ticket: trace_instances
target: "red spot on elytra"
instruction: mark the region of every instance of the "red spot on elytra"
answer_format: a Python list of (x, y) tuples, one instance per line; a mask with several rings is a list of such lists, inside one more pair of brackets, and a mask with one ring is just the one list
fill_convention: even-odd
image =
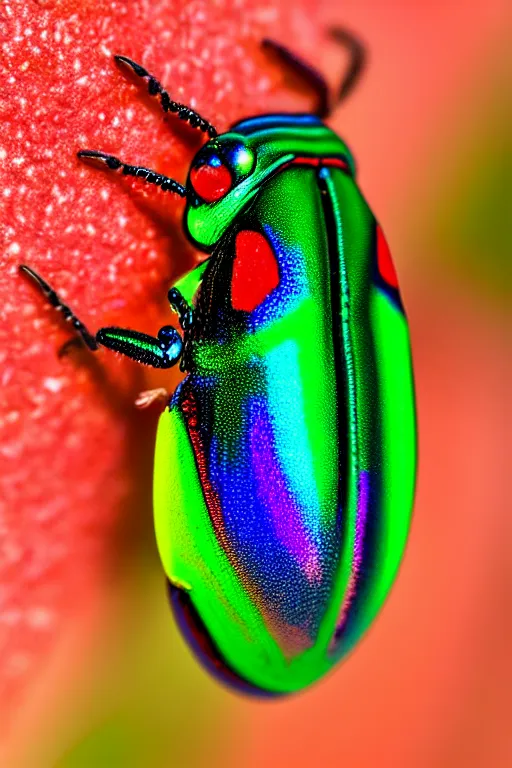
[(204, 164), (193, 168), (190, 173), (190, 181), (196, 193), (207, 203), (214, 202), (220, 199), (228, 192), (232, 185), (232, 178), (229, 170), (225, 165), (211, 166), (213, 165)]
[(268, 241), (262, 234), (253, 231), (243, 230), (236, 236), (236, 254), (233, 269), (231, 292), (232, 305), (234, 309), (250, 312), (256, 308), (279, 285), (279, 274), (278, 267), (274, 253)]
[(398, 282), (389, 247), (382, 231), (381, 227), (378, 224), (376, 229), (377, 235), (377, 259), (379, 272), (383, 280), (393, 288), (398, 289)]

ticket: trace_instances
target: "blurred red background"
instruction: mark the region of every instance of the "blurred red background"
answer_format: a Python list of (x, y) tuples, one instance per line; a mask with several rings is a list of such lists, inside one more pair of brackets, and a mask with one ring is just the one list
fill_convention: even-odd
[[(0, 20), (2, 70), (0, 344), (0, 697), (4, 766), (76, 768), (90, 766), (339, 766), (350, 768), (495, 768), (512, 765), (511, 708), (511, 575), (503, 477), (505, 373), (504, 319), (505, 199), (500, 188), (505, 137), (505, 2), (423, 2), (229, 1), (14, 0), (4, 3)], [(195, 664), (172, 623), (152, 532), (151, 501), (152, 448), (157, 411), (138, 413), (132, 404), (139, 389), (169, 384), (169, 379), (102, 352), (94, 361), (77, 350), (61, 361), (55, 353), (69, 334), (16, 272), (21, 260), (40, 270), (93, 328), (114, 323), (152, 332), (169, 319), (165, 288), (196, 259), (180, 231), (181, 204), (168, 196), (81, 166), (73, 155), (79, 147), (102, 149), (183, 179), (198, 142), (195, 133), (171, 118), (163, 122), (157, 108), (112, 63), (113, 52), (134, 57), (161, 78), (176, 98), (191, 103), (222, 130), (237, 118), (266, 111), (307, 109), (310, 104), (258, 50), (258, 41), (266, 35), (291, 45), (335, 81), (344, 57), (323, 33), (330, 24), (344, 24), (362, 37), (371, 53), (368, 71), (357, 91), (329, 122), (350, 144), (359, 162), (359, 181), (391, 244), (410, 321), (417, 380), (420, 468), (415, 516), (403, 568), (384, 611), (351, 657), (329, 678), (293, 700), (257, 704), (224, 691)]]

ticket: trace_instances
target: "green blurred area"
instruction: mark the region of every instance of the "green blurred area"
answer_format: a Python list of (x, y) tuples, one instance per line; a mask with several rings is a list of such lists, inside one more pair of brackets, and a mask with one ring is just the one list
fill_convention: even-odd
[(510, 281), (505, 277), (510, 275), (511, 250), (510, 245), (510, 222), (512, 211), (512, 196), (510, 190), (511, 153), (510, 132), (510, 107), (505, 82), (493, 82), (491, 92), (485, 93), (476, 121), (470, 125), (460, 125), (460, 136), (443, 158), (442, 183), (429, 190), (432, 205), (427, 207), (427, 216), (422, 212), (422, 225), (425, 245), (429, 247), (432, 260), (438, 267), (454, 272), (461, 284), (477, 290), (480, 296), (499, 300), (510, 293)]

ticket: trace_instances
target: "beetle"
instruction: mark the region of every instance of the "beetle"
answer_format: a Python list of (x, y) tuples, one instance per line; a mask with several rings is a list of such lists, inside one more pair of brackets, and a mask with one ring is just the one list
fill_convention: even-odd
[[(168, 290), (169, 303), (178, 315), (181, 330), (165, 325), (154, 337), (129, 329), (106, 326), (93, 335), (41, 276), (26, 265), (19, 266), (73, 326), (79, 339), (92, 351), (104, 346), (149, 366), (167, 369), (178, 362), (186, 375), (162, 411), (157, 432), (154, 480), (154, 511), (156, 538), (177, 623), (200, 660), (225, 683), (250, 695), (277, 696), (295, 692), (318, 680), (349, 652), (374, 619), (394, 580), (406, 543), (415, 486), (415, 403), (408, 327), (390, 254), (384, 235), (358, 187), (354, 159), (346, 143), (323, 123), (334, 101), (322, 76), (278, 43), (266, 40), (263, 44), (317, 92), (318, 106), (312, 114), (273, 114), (242, 120), (222, 135), (194, 110), (175, 101), (148, 70), (124, 56), (114, 58), (144, 82), (163, 108), (204, 132), (208, 139), (192, 161), (185, 186), (150, 169), (131, 165), (100, 151), (82, 150), (77, 155), (185, 198), (184, 229), (191, 241), (209, 256)], [(344, 29), (333, 33), (350, 51), (350, 65), (340, 87), (338, 102), (347, 96), (361, 73), (365, 56), (361, 44)]]

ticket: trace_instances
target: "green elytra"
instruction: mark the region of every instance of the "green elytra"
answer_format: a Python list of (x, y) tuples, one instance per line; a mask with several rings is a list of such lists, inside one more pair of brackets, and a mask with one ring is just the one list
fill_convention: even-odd
[[(221, 198), (211, 203), (200, 199), (189, 176), (186, 188), (150, 170), (129, 165), (100, 152), (79, 153), (187, 197), (184, 226), (191, 240), (213, 256), (183, 278), (168, 292), (172, 305), (179, 313), (184, 339), (168, 325), (155, 338), (126, 329), (105, 328), (93, 336), (34, 270), (23, 269), (38, 282), (52, 304), (63, 311), (91, 350), (103, 345), (155, 367), (168, 367), (181, 359), (188, 376), (159, 420), (155, 459), (154, 492), (155, 533), (164, 570), (177, 595), (186, 595), (218, 666), (255, 692), (290, 693), (317, 681), (347, 653), (372, 622), (393, 582), (404, 549), (414, 494), (415, 458), (414, 397), (407, 322), (394, 294), (376, 278), (375, 220), (356, 184), (354, 162), (346, 144), (318, 120), (304, 116), (269, 116), (240, 123), (219, 138), (209, 122), (194, 123), (212, 137), (193, 160), (191, 170), (218, 158), (230, 169), (233, 185)], [(211, 495), (224, 499), (212, 476), (205, 479), (206, 442), (213, 438), (228, 446), (245, 434), (240, 415), (264, 377), (256, 393), (281, 405), (290, 381), (297, 381), (309, 459), (299, 470), (314, 480), (318, 514), (309, 524), (320, 541), (337, 543), (337, 550), (319, 545), (322, 568), (329, 572), (318, 587), (312, 574), (309, 599), (320, 604), (319, 616), (309, 618), (309, 633), (278, 615), (283, 596), (270, 595), (243, 550), (237, 551), (236, 530), (220, 534)], [(234, 239), (239, 231), (263, 231), (269, 236), (285, 284), (283, 254), (301, 264), (303, 294), (287, 306), (287, 294), (273, 315), (240, 331), (238, 319), (221, 340), (211, 330), (220, 292), (229, 297), (229, 283), (219, 274), (236, 259)], [(185, 108), (170, 101), (162, 87), (144, 69), (123, 57), (117, 58), (149, 81), (149, 90), (183, 117)], [(190, 416), (190, 395), (206, 398), (197, 414), (202, 430), (197, 433)], [(292, 447), (290, 426), (285, 418), (276, 428), (277, 441)], [(215, 405), (212, 423), (206, 418), (208, 397)], [(340, 466), (347, 470), (341, 495), (338, 475)], [(293, 588), (293, 578), (283, 573), (283, 589)], [(281, 364), (284, 349), (293, 354), (287, 368)], [(289, 481), (294, 488), (301, 483), (288, 466)], [(360, 512), (367, 503), (367, 518)]]
[[(313, 646), (293, 659), (279, 646), (257, 607), (247, 594), (216, 535), (210, 519), (185, 421), (179, 407), (172, 407), (162, 415), (157, 438), (154, 489), (155, 528), (160, 555), (170, 582), (190, 592), (195, 607), (227, 666), (258, 689), (282, 693), (299, 690), (320, 678), (350, 649), (373, 620), (391, 586), (405, 546), (414, 489), (415, 442), (413, 388), (408, 331), (405, 317), (369, 278), (373, 216), (351, 176), (338, 169), (324, 170), (326, 191), (335, 206), (336, 238), (351, 300), (351, 316), (348, 325), (351, 341), (355, 383), (353, 428), (358, 430), (353, 443), (359, 468), (369, 470), (377, 464), (385, 493), (381, 499), (379, 545), (374, 556), (372, 579), (358, 608), (357, 619), (335, 648), (331, 650), (341, 604), (351, 577), (356, 530), (357, 484), (354, 461), (348, 499), (347, 533), (329, 605)], [(294, 167), (278, 172), (296, 156), (346, 157), (354, 167), (347, 146), (329, 129), (322, 125), (306, 128), (281, 127), (258, 131), (253, 137), (230, 133), (213, 141), (211, 151), (218, 152), (223, 142), (244, 144), (257, 159), (251, 174), (242, 182), (244, 193), (237, 186), (218, 203), (187, 207), (184, 220), (192, 238), (206, 247), (218, 241), (231, 227), (244, 227), (240, 220), (246, 204), (256, 196), (250, 216), (302, 247), (311, 266), (319, 263), (318, 213), (322, 207), (314, 169)], [(213, 342), (196, 345), (192, 369), (203, 375), (230, 379), (230, 369), (241, 370), (257, 355), (263, 359), (292, 338), (297, 346), (301, 360), (306, 422), (317, 465), (316, 479), (326, 495), (332, 492), (328, 465), (329, 445), (318, 401), (323, 391), (326, 401), (335, 397), (333, 387), (320, 380), (329, 367), (323, 348), (312, 349), (312, 339), (322, 331), (315, 323), (315, 306), (306, 301), (299, 308), (261, 330), (221, 347)], [(207, 267), (203, 263), (196, 274), (187, 275), (177, 287), (191, 302)], [(383, 423), (380, 445), (373, 445), (371, 424), (377, 411)], [(320, 297), (326, 276), (321, 270), (312, 276), (312, 290)], [(309, 238), (300, 238), (301, 227), (309, 233)]]

